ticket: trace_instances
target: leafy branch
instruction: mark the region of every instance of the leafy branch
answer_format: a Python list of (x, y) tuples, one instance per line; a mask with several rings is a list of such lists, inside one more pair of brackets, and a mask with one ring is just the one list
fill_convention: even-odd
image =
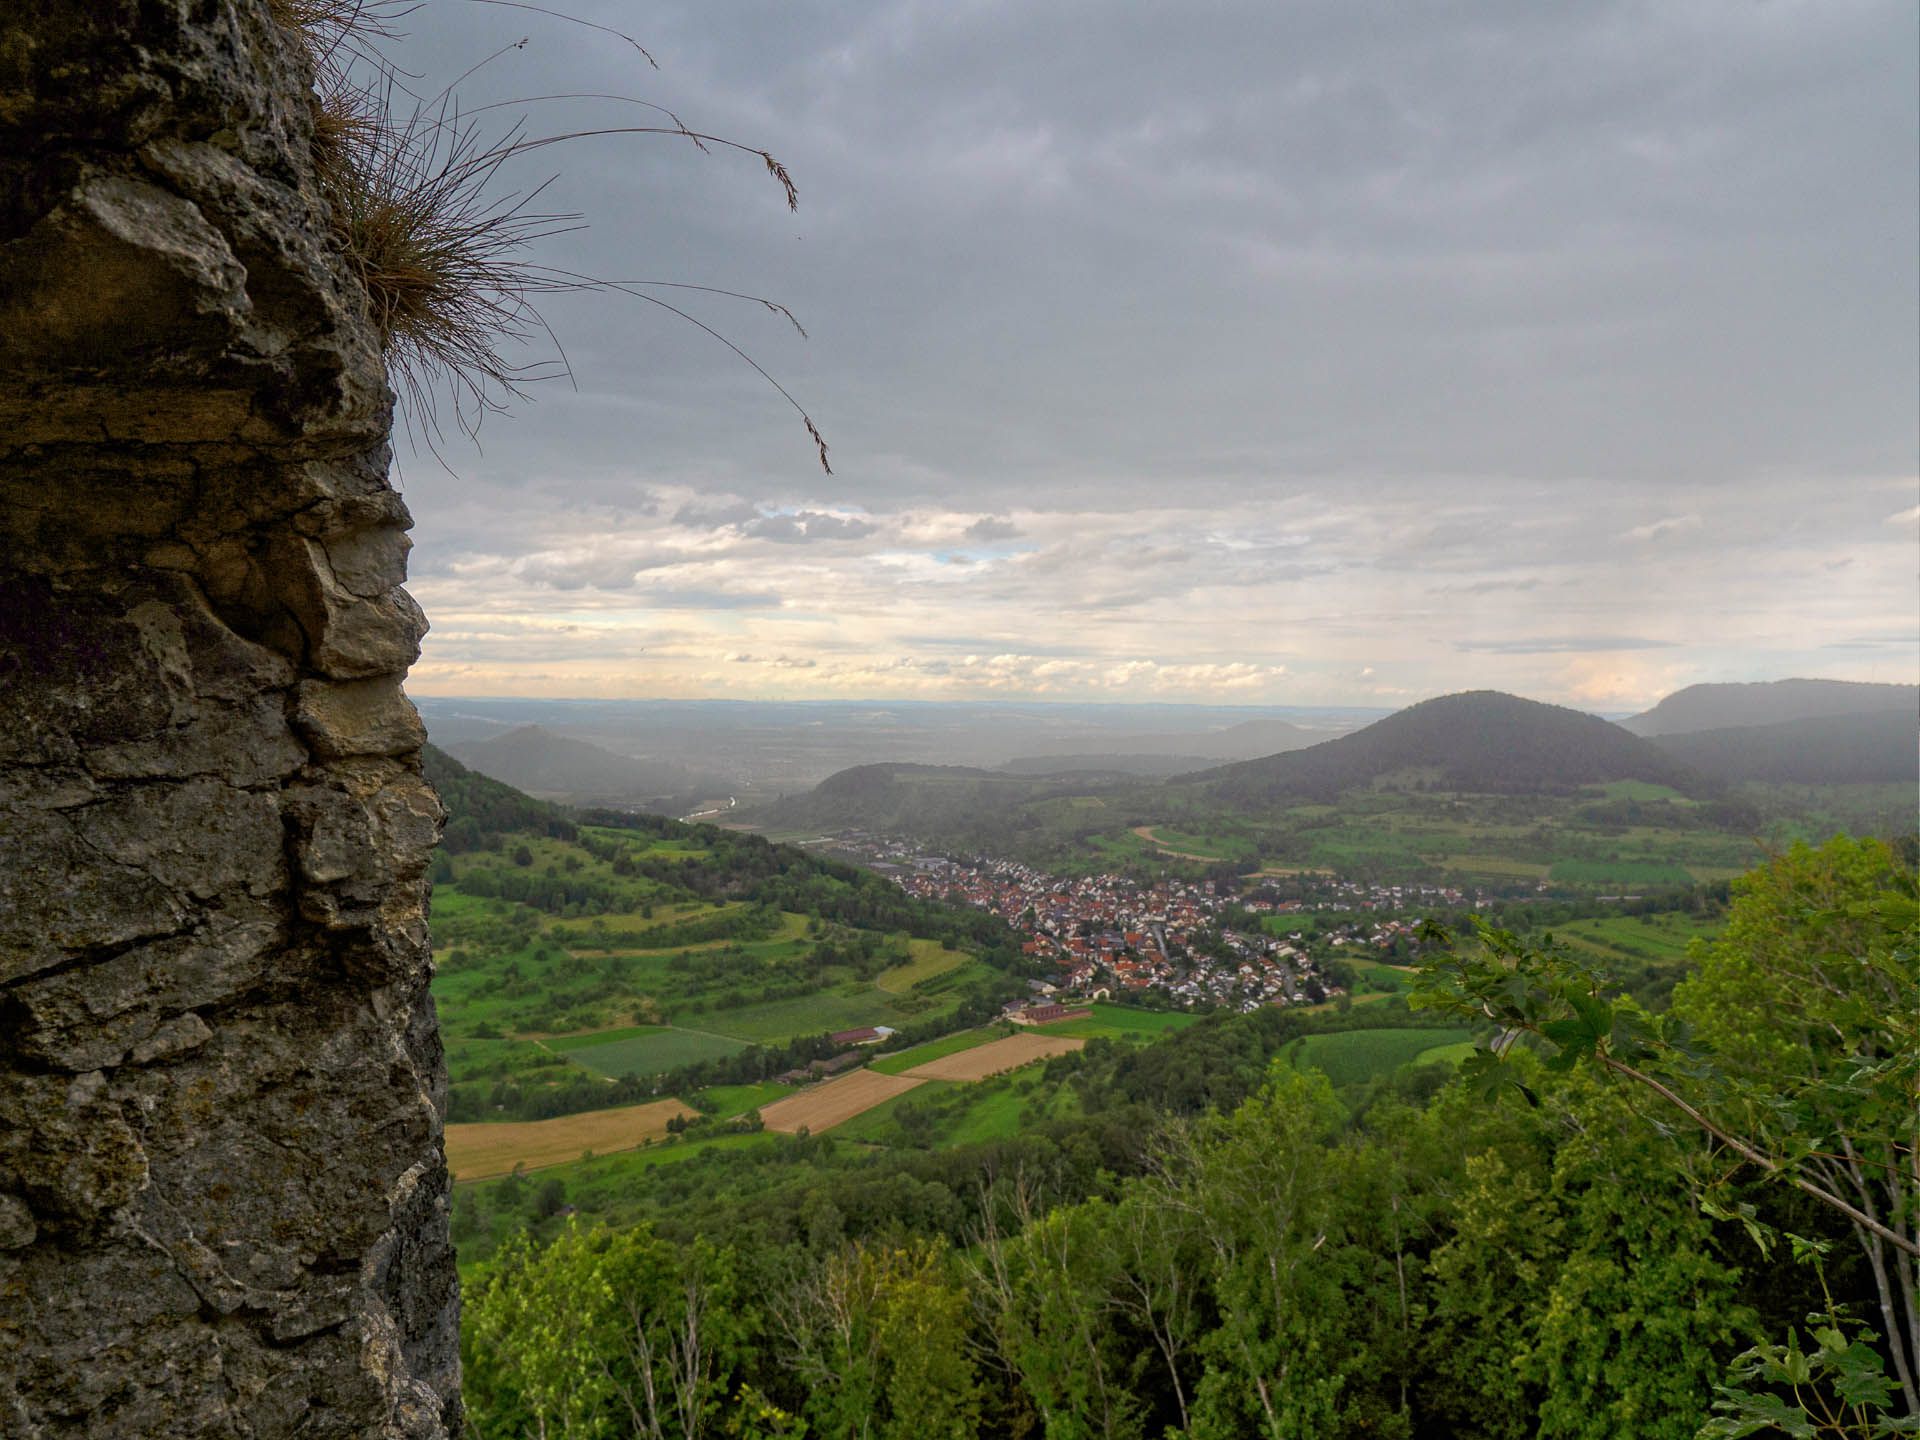
[[(1548, 936), (1540, 947), (1527, 945), (1512, 933), (1473, 916), (1475, 947), (1461, 948), (1447, 929), (1431, 922), (1422, 929), (1423, 940), (1445, 951), (1423, 967), (1408, 1002), (1413, 1009), (1430, 1008), (1499, 1027), (1493, 1043), (1470, 1058), (1462, 1070), (1467, 1080), (1491, 1091), (1507, 1078), (1500, 1065), (1521, 1038), (1531, 1036), (1544, 1047), (1546, 1069), (1564, 1073), (1585, 1062), (1644, 1089), (1743, 1160), (1840, 1213), (1858, 1227), (1908, 1255), (1920, 1256), (1920, 1240), (1853, 1203), (1807, 1170), (1806, 1162), (1819, 1148), (1802, 1123), (1811, 1108), (1779, 1093), (1760, 1093), (1714, 1066), (1709, 1056), (1692, 1045), (1684, 1023), (1670, 1015), (1651, 1016), (1629, 1000), (1608, 993), (1606, 976)], [(1754, 1130), (1744, 1134), (1714, 1109), (1776, 1114), (1788, 1119), (1787, 1135), (1776, 1141)], [(1862, 1056), (1858, 1065), (1838, 1082), (1814, 1081), (1814, 1087), (1850, 1090), (1888, 1070), (1876, 1056)], [(1677, 1081), (1707, 1092), (1698, 1102), (1681, 1093)]]

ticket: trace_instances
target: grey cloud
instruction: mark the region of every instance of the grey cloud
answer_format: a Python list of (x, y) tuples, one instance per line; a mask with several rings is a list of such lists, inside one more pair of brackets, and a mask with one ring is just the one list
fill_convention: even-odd
[(965, 539), (978, 543), (989, 543), (997, 541), (1018, 538), (1022, 532), (1010, 520), (993, 516), (983, 516), (967, 527), (963, 534)]
[(760, 517), (760, 508), (751, 502), (727, 498), (712, 500), (698, 500), (679, 507), (672, 517), (673, 524), (697, 528), (715, 528), (746, 524)]
[(739, 527), (743, 535), (785, 544), (801, 544), (829, 541), (855, 540), (873, 534), (877, 528), (873, 523), (855, 518), (810, 511), (764, 515)]
[(1828, 650), (1906, 649), (1920, 658), (1920, 634), (1872, 636), (1857, 636), (1826, 643), (1820, 648)]
[(1025, 653), (1046, 657), (1085, 657), (1085, 646), (1066, 644), (1050, 644), (1037, 641), (1029, 635), (951, 635), (911, 633), (898, 636), (899, 641), (923, 650), (934, 649), (968, 653), (992, 653), (1016, 646)]
[(530, 561), (520, 569), (521, 577), (529, 582), (559, 590), (574, 590), (588, 588), (607, 590), (627, 589), (633, 585), (639, 568), (631, 559), (596, 559), (576, 561), (538, 559)]
[[(760, 1), (722, 12), (687, 0), (648, 9), (657, 77), (566, 27), (456, 5), (410, 18), (422, 67), (451, 75), (533, 25), (531, 47), (469, 81), (475, 99), (574, 88), (645, 90), (700, 124), (773, 145), (803, 187), (794, 219), (748, 169), (674, 145), (597, 143), (566, 151), (561, 186), (594, 220), (565, 259), (576, 268), (627, 275), (636, 234), (663, 276), (772, 292), (810, 322), (811, 343), (723, 299), (687, 301), (793, 386), (833, 438), (847, 496), (958, 475), (970, 495), (1031, 496), (1035, 483), (1084, 476), (1136, 493), (1225, 464), (1221, 485), (1386, 467), (1437, 476), (1499, 473), (1657, 485), (1677, 473), (1738, 475), (1758, 464), (1818, 453), (1862, 468), (1911, 460), (1913, 266), (1912, 9), (1901, 0), (1764, 12), (1731, 0), (1681, 7), (1484, 5), (1376, 25), (1335, 0), (1210, 7), (1204, 25), (1176, 7), (852, 5), (802, 13)], [(556, 320), (595, 396), (575, 403), (554, 391), (491, 437), (486, 467), (530, 474), (560, 439), (586, 459), (637, 454), (666, 474), (689, 460), (810, 483), (800, 427), (732, 356), (672, 318), (596, 296), (556, 306)], [(619, 5), (588, 2), (582, 14), (630, 26)], [(887, 455), (909, 462), (893, 475), (868, 468)]]
[[(582, 17), (644, 32), (659, 73), (574, 27), (498, 7), (427, 6), (406, 22), (416, 39), (395, 57), (436, 85), (525, 33), (533, 43), (473, 76), (465, 102), (594, 89), (667, 103), (696, 126), (771, 146), (802, 187), (795, 215), (755, 163), (665, 140), (597, 140), (553, 150), (555, 208), (588, 210), (592, 225), (538, 258), (579, 271), (680, 280), (765, 293), (795, 307), (811, 340), (747, 302), (675, 293), (794, 392), (834, 444), (835, 477), (821, 476), (797, 416), (726, 348), (657, 308), (607, 295), (555, 297), (547, 310), (583, 388), (549, 387), (488, 433), (487, 451), (409, 467), (418, 572), (477, 605), (493, 578), (454, 561), (570, 554), (660, 493), (673, 525), (838, 560), (799, 542), (872, 539), (904, 515), (947, 514), (977, 546), (1012, 539), (1011, 512), (1049, 562), (849, 572), (868, 618), (910, 592), (951, 602), (905, 627), (1013, 634), (1066, 597), (1078, 635), (1098, 620), (1164, 624), (1168, 653), (1233, 617), (1182, 613), (1196, 586), (1260, 586), (1276, 617), (1370, 658), (1403, 639), (1446, 661), (1462, 634), (1516, 630), (1492, 617), (1525, 595), (1526, 628), (1573, 639), (1464, 646), (1485, 657), (1573, 655), (1649, 631), (1690, 637), (1661, 664), (1764, 667), (1790, 634), (1811, 649), (1916, 608), (1911, 560), (1874, 550), (1907, 521), (1920, 368), (1917, 15), (1909, 0), (1757, 6), (1745, 0), (1545, 6), (1523, 0), (1418, 8), (1388, 24), (1347, 0), (1181, 6), (957, 5), (865, 0), (829, 7), (662, 0), (637, 23), (622, 0), (579, 0)], [(564, 596), (622, 582), (614, 562), (576, 561), (532, 574)], [(1053, 548), (1076, 510), (1141, 543)], [(1287, 558), (1208, 543), (1217, 533), (1314, 537)], [(761, 653), (798, 653), (784, 636), (725, 640)], [(592, 119), (593, 102), (568, 102), (555, 126)], [(1155, 535), (1167, 510), (1211, 514)], [(746, 573), (757, 590), (786, 589), (788, 577)], [(716, 611), (777, 604), (718, 597)], [(1843, 575), (1819, 564), (1859, 551)]]
[(1700, 530), (1704, 522), (1699, 514), (1685, 514), (1661, 518), (1628, 530), (1622, 538), (1637, 541), (1657, 541)]

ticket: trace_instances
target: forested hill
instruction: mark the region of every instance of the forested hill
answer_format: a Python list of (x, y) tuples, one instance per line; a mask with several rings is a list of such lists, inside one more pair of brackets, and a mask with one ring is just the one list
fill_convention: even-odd
[(527, 795), (509, 785), (471, 769), (430, 743), (423, 750), (424, 769), (448, 814), (443, 846), (455, 854), (480, 848), (488, 838), (518, 832), (530, 832), (568, 840), (574, 839), (578, 829), (573, 819), (560, 807)]
[(1708, 776), (1730, 782), (1773, 782), (1808, 785), (1893, 783), (1920, 784), (1920, 750), (1917, 746), (1916, 718), (1908, 708), (1872, 713), (1823, 716), (1766, 725), (1751, 725), (1659, 735), (1651, 742), (1680, 762)]
[(1184, 777), (1186, 783), (1203, 787), (1219, 802), (1238, 807), (1257, 806), (1291, 798), (1330, 800), (1345, 792), (1397, 780), (1440, 788), (1493, 793), (1563, 793), (1588, 785), (1627, 780), (1648, 781), (1697, 795), (1707, 783), (1676, 759), (1605, 719), (1490, 690), (1444, 696), (1409, 707), (1358, 732), (1308, 748)]
[[(983, 911), (918, 902), (873, 872), (751, 834), (650, 815), (601, 810), (577, 812), (531, 797), (471, 769), (430, 745), (424, 755), (426, 771), (449, 815), (442, 850), (452, 857), (500, 847), (536, 835), (591, 846), (590, 828), (619, 830), (698, 847), (698, 859), (667, 853), (628, 860), (626, 874), (663, 883), (689, 898), (744, 901), (812, 914), (838, 923), (968, 946), (982, 954), (1011, 955), (1018, 949), (1006, 924)], [(505, 897), (553, 913), (601, 914), (617, 906), (590, 871), (552, 873), (508, 865), (493, 880)], [(452, 866), (436, 861), (436, 878), (446, 878)]]
[(1070, 826), (1113, 828), (1123, 816), (1131, 827), (1143, 819), (1257, 812), (1302, 801), (1331, 802), (1355, 790), (1455, 791), (1504, 796), (1567, 796), (1585, 787), (1619, 781), (1648, 781), (1694, 797), (1717, 797), (1720, 784), (1659, 747), (1599, 717), (1498, 692), (1482, 691), (1445, 696), (1410, 707), (1357, 731), (1310, 747), (1161, 779), (1102, 772), (1047, 775), (906, 764), (874, 764), (841, 771), (807, 794), (791, 797), (753, 814), (752, 820), (773, 828), (861, 829), (935, 837), (949, 845), (1029, 854), (1065, 815)]
[(1774, 725), (1820, 717), (1899, 714), (1911, 721), (1920, 707), (1920, 686), (1855, 682), (1826, 679), (1796, 678), (1769, 682), (1704, 684), (1689, 686), (1668, 696), (1648, 711), (1621, 722), (1624, 728), (1640, 736), (1650, 737), (1737, 727)]
[(825, 831), (852, 828), (964, 834), (986, 817), (1053, 791), (1084, 791), (1101, 778), (1124, 784), (1122, 776), (1060, 778), (967, 768), (898, 763), (879, 763), (850, 768), (830, 776), (811, 792), (783, 799), (757, 813), (753, 819), (775, 827), (819, 827)]

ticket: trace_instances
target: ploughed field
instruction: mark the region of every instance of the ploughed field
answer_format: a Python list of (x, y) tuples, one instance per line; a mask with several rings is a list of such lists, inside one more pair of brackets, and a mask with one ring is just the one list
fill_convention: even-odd
[(821, 1133), (924, 1083), (923, 1077), (884, 1074), (864, 1068), (853, 1073), (837, 1077), (761, 1108), (761, 1118), (767, 1129), (782, 1133)]
[(608, 1154), (632, 1149), (667, 1136), (670, 1119), (694, 1117), (698, 1113), (674, 1098), (650, 1103), (556, 1117), (542, 1121), (454, 1124), (445, 1127), (445, 1144), (448, 1163), (456, 1182), (506, 1175), (518, 1168), (530, 1170), (574, 1160), (587, 1153)]
[(1053, 1056), (1077, 1051), (1087, 1043), (1083, 1038), (1024, 1032), (945, 1054), (894, 1074), (866, 1068), (825, 1082), (760, 1108), (764, 1128), (784, 1133), (821, 1133), (894, 1099), (928, 1081), (977, 1082)]
[(982, 1080), (1039, 1060), (1082, 1049), (1087, 1041), (1082, 1037), (1050, 1034), (1040, 1031), (1028, 1031), (952, 1054), (930, 1060), (904, 1072), (907, 1077), (968, 1082)]

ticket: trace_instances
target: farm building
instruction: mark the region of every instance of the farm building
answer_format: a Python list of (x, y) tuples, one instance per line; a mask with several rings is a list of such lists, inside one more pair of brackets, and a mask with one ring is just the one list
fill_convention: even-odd
[(1013, 1023), (1024, 1025), (1044, 1025), (1069, 1020), (1090, 1018), (1092, 1013), (1088, 1008), (1071, 1008), (1058, 1004), (1029, 1005), (1018, 1013), (1009, 1016)]
[(803, 1084), (813, 1080), (837, 1075), (863, 1064), (866, 1057), (857, 1051), (847, 1051), (828, 1059), (816, 1059), (803, 1066), (788, 1071), (774, 1077), (781, 1082), (788, 1084)]
[(828, 1037), (831, 1043), (837, 1046), (855, 1045), (860, 1046), (876, 1044), (892, 1036), (895, 1032), (891, 1027), (881, 1026), (868, 1026), (831, 1033)]

